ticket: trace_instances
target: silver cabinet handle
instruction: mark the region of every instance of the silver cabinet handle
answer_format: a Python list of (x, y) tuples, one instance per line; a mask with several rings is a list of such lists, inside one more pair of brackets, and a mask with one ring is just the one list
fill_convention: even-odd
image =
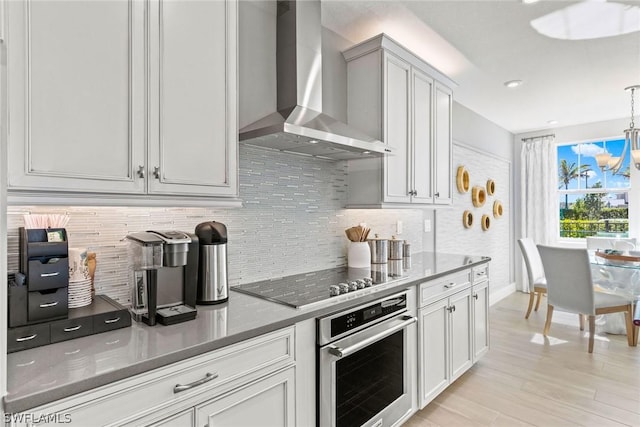
[(344, 348), (333, 346), (329, 346), (328, 349), (329, 353), (338, 357), (345, 357), (367, 346), (400, 330), (411, 324), (417, 322), (417, 317), (405, 315), (401, 317), (402, 323), (365, 339), (351, 346)]
[(31, 340), (37, 337), (37, 334), (35, 334), (25, 337), (18, 338), (17, 337), (16, 342), (22, 342)]
[(473, 296), (474, 299), (477, 300), (478, 300), (478, 295), (476, 292)]
[(61, 273), (59, 272), (55, 272), (51, 273), (42, 273), (41, 272), (40, 277), (52, 277), (57, 276)]
[(440, 197), (440, 196), (439, 192), (437, 192), (434, 194), (436, 198)]
[(212, 374), (208, 372), (205, 377), (191, 383), (183, 385), (177, 383), (172, 392), (177, 393), (188, 390), (208, 382), (218, 377), (217, 373)]
[(42, 304), (39, 305), (40, 308), (47, 308), (56, 306), (60, 302), (56, 301), (54, 302)]
[(156, 179), (160, 179), (160, 168), (157, 166), (155, 166), (153, 172), (153, 174)]
[(120, 317), (116, 317), (115, 319), (110, 319), (104, 320), (105, 325), (106, 324), (109, 324), (117, 322), (120, 320)]
[(78, 325), (74, 327), (64, 328), (63, 331), (66, 332), (70, 332), (79, 330), (82, 326), (83, 325)]
[(140, 165), (139, 164), (137, 173), (139, 178), (144, 178), (145, 176), (145, 170), (144, 166)]
[(457, 284), (454, 282), (450, 282), (449, 284), (445, 284), (444, 287), (444, 288), (448, 289), (452, 288)]

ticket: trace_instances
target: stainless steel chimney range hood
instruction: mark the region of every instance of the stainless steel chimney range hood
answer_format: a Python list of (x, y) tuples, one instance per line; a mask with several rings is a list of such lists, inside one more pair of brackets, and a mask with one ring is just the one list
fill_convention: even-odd
[(277, 111), (252, 124), (241, 129), (239, 135), (241, 143), (332, 160), (343, 160), (378, 157), (391, 153), (389, 146), (342, 122), (322, 113), (322, 56), (320, 0), (308, 1), (279, 0), (277, 18), (277, 48), (276, 57), (277, 79)]

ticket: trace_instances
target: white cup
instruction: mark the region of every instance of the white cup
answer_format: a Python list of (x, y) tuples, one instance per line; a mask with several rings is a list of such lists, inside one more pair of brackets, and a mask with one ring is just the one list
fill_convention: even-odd
[(69, 266), (69, 281), (80, 281), (90, 279), (88, 267), (87, 252), (87, 248), (68, 248)]
[(348, 268), (369, 268), (371, 264), (371, 257), (370, 248), (368, 242), (350, 242), (348, 250), (347, 258)]

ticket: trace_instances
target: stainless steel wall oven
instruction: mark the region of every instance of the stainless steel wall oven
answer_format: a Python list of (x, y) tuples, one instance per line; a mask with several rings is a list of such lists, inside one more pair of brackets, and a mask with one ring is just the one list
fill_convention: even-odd
[(416, 317), (408, 313), (407, 292), (402, 292), (342, 312), (318, 319), (318, 424), (322, 427), (392, 426), (411, 411), (414, 397), (414, 383), (411, 377), (416, 335), (415, 327)]

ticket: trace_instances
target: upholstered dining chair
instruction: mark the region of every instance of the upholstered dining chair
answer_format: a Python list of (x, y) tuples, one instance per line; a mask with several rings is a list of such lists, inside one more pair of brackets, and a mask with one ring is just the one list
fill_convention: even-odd
[(524, 319), (528, 319), (532, 310), (535, 297), (537, 296), (535, 307), (536, 312), (539, 308), (542, 295), (547, 294), (547, 282), (545, 276), (544, 268), (537, 248), (534, 242), (531, 238), (523, 238), (518, 240), (519, 245), (525, 262), (529, 284), (529, 301), (527, 310)]
[(548, 303), (546, 320), (543, 333), (546, 337), (550, 328), (554, 309), (570, 312), (588, 316), (589, 326), (589, 337), (588, 352), (593, 353), (596, 315), (623, 312), (625, 317), (628, 346), (636, 346), (634, 328), (632, 321), (632, 302), (621, 296), (594, 291), (588, 252), (586, 249), (572, 249), (538, 245), (537, 247), (543, 264), (547, 283), (547, 299)]

